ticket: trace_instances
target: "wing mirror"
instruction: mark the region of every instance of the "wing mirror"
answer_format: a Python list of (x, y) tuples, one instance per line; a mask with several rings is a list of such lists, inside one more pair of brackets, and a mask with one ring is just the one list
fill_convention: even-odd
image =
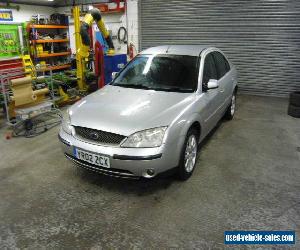
[(207, 84), (207, 89), (215, 89), (219, 87), (218, 81), (214, 79), (210, 79), (208, 83)]
[(112, 80), (117, 76), (118, 72), (112, 72), (112, 76), (111, 74), (112, 77)]

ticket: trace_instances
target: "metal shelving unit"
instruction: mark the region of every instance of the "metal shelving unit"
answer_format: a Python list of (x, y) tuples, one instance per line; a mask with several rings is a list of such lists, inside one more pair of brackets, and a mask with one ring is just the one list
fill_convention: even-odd
[[(31, 35), (31, 39), (28, 41), (31, 46), (31, 56), (33, 61), (35, 65), (39, 64), (42, 61), (46, 61), (50, 66), (45, 70), (50, 71), (50, 70), (57, 71), (71, 68), (71, 65), (68, 59), (71, 54), (70, 47), (69, 42), (70, 44), (69, 35), (65, 38), (59, 39), (52, 38), (54, 39), (42, 39), (38, 36), (38, 32), (41, 33), (46, 33), (50, 30), (56, 30), (56, 34), (59, 34), (61, 30), (66, 30), (66, 31), (68, 35), (68, 30), (69, 26), (67, 25), (51, 25), (33, 24), (29, 24), (28, 27), (29, 32)], [(67, 45), (68, 51), (57, 51), (59, 52), (54, 51), (54, 44), (61, 45), (59, 44)], [(37, 46), (43, 46), (43, 50), (48, 43), (51, 47), (51, 51), (40, 52), (37, 48)], [(66, 62), (59, 63), (60, 60)]]
[(35, 29), (33, 28), (38, 29), (67, 29), (70, 27), (66, 25), (51, 25), (35, 24), (31, 24), (30, 23), (29, 28)]
[(37, 55), (35, 58), (40, 58), (53, 57), (64, 56), (69, 55), (72, 53), (70, 52), (61, 52), (57, 53), (46, 53)]
[(33, 40), (31, 41), (37, 43), (35, 44), (44, 43), (60, 43), (69, 42), (69, 39), (39, 39), (37, 40)]

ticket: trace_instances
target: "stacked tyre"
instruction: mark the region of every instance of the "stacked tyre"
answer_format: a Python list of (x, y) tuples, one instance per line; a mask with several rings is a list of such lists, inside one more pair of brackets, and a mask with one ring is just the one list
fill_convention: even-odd
[(292, 116), (293, 117), (300, 118), (300, 91), (296, 91), (298, 92), (294, 92), (290, 93), (289, 105), (288, 110), (288, 115)]

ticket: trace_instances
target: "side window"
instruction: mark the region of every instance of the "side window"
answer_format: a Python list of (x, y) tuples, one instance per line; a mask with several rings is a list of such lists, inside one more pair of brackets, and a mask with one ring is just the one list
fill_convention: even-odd
[(213, 55), (217, 70), (218, 78), (219, 79), (223, 77), (230, 69), (229, 63), (228, 62), (224, 56), (219, 52), (213, 52)]
[(212, 54), (213, 53), (209, 53), (205, 58), (203, 74), (203, 79), (202, 83), (205, 87), (206, 85), (210, 79), (216, 79), (217, 81), (217, 73), (214, 61)]
[(223, 56), (225, 63), (226, 72), (230, 71), (230, 65), (226, 58)]

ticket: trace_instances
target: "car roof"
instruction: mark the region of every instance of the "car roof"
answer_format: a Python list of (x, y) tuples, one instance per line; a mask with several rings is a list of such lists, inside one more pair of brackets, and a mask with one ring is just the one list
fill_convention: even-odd
[(199, 56), (202, 51), (209, 48), (212, 48), (212, 46), (198, 45), (164, 45), (162, 46), (152, 47), (144, 50), (138, 54), (167, 54), (180, 55)]

